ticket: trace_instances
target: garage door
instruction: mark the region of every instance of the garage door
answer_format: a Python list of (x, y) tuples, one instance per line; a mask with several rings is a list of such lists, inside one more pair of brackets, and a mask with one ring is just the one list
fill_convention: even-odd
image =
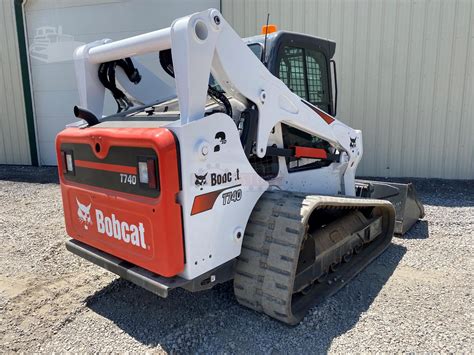
[[(212, 7), (219, 8), (220, 0), (61, 0), (30, 0), (26, 2), (25, 12), (28, 46), (30, 57), (31, 76), (40, 160), (42, 165), (56, 165), (54, 142), (56, 134), (63, 129), (65, 125), (75, 120), (72, 114), (72, 109), (79, 101), (77, 92), (72, 54), (75, 48), (81, 44), (104, 38), (119, 39), (169, 26), (175, 18)], [(143, 63), (158, 74), (159, 63), (156, 55), (148, 55), (140, 59)], [(109, 94), (106, 100), (105, 113), (113, 113), (117, 106)]]

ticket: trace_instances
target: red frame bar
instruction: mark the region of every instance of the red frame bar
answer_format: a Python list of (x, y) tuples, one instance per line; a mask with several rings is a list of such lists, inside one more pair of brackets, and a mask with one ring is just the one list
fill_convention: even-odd
[(323, 149), (319, 148), (315, 148), (305, 147), (295, 146), (293, 148), (295, 152), (294, 156), (298, 158), (306, 158), (323, 159), (327, 159), (327, 152)]

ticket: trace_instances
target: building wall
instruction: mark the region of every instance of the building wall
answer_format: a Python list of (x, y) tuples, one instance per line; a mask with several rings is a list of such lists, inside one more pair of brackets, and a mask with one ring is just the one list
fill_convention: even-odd
[[(338, 66), (339, 97), (338, 118), (363, 131), (365, 151), (359, 171), (360, 175), (389, 176), (410, 176), (473, 179), (474, 175), (474, 90), (473, 86), (474, 53), (474, 2), (470, 0), (384, 0), (222, 0), (222, 13), (243, 37), (259, 33), (267, 13), (271, 13), (271, 21), (283, 29), (298, 31), (332, 39), (337, 42), (336, 59)], [(31, 164), (22, 87), (13, 0), (2, 0), (0, 4), (0, 164)]]
[[(74, 49), (83, 44), (106, 38), (117, 40), (167, 27), (177, 18), (213, 7), (219, 7), (219, 0), (181, 0), (177, 1), (165, 0), (129, 0), (125, 1), (107, 0), (28, 0), (24, 6), (25, 27), (29, 54), (31, 90), (35, 106), (36, 128), (40, 165), (56, 165), (55, 137), (67, 124), (77, 120), (73, 115), (72, 108), (79, 103), (73, 58)], [(173, 80), (162, 70), (156, 52), (134, 58), (157, 75), (173, 84)], [(105, 100), (104, 114), (111, 114), (116, 112), (118, 105), (107, 90)], [(50, 45), (44, 46), (44, 31), (57, 34), (62, 40), (58, 42), (52, 37)]]
[(364, 139), (364, 156), (358, 171), (359, 175), (395, 177), (428, 177), (474, 179), (474, 92), (473, 85), (474, 53), (474, 2), (470, 0), (454, 0), (450, 1), (434, 0), (356, 0), (222, 0), (222, 13), (242, 37), (258, 34), (270, 12), (270, 22), (278, 25), (279, 29), (297, 31), (335, 40), (339, 92), (338, 99), (338, 118), (355, 128), (362, 130)]
[(0, 164), (31, 164), (30, 150), (27, 129), (25, 107), (21, 77), (18, 45), (14, 12), (13, 1), (2, 0), (0, 3)]

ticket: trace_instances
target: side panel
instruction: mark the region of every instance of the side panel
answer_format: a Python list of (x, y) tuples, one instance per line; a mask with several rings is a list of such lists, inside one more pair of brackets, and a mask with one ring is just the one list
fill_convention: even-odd
[(243, 236), (251, 211), (269, 184), (257, 175), (245, 156), (235, 123), (229, 116), (220, 113), (211, 115), (178, 127), (168, 127), (175, 132), (179, 139), (182, 164), (182, 193), (179, 199), (183, 207), (186, 260), (185, 271), (179, 275), (186, 279), (192, 279), (240, 255)]
[[(163, 128), (150, 129), (136, 128), (89, 128), (85, 129), (69, 128), (59, 134), (56, 141), (59, 172), (67, 232), (71, 237), (115, 256), (163, 276), (174, 276), (184, 269), (184, 258), (181, 207), (176, 201), (180, 188), (180, 181), (178, 161), (178, 147), (173, 133)], [(138, 162), (142, 159), (149, 159), (155, 162), (157, 178), (155, 189), (140, 183), (138, 173)], [(74, 163), (74, 171), (65, 173), (66, 165), (63, 157), (65, 153), (72, 155)]]

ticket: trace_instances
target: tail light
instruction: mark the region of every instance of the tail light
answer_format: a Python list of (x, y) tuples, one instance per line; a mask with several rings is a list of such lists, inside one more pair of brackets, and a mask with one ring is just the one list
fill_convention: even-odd
[(61, 151), (62, 159), (62, 168), (63, 174), (74, 174), (74, 162), (73, 155), (72, 151)]
[(140, 157), (138, 163), (138, 168), (139, 180), (140, 184), (147, 185), (148, 188), (155, 189), (157, 188), (157, 169), (156, 162), (154, 158), (148, 158)]

